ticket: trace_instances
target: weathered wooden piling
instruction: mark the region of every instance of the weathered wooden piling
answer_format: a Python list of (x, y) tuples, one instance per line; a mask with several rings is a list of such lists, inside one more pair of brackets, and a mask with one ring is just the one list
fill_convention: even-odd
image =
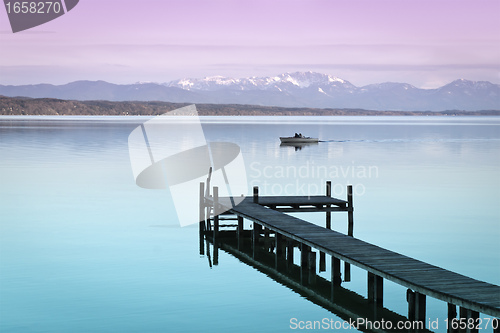
[[(324, 252), (320, 251), (319, 269), (320, 273), (326, 271), (326, 256)], [(327, 229), (331, 229), (331, 211), (328, 210), (332, 206), (328, 204), (324, 206), (327, 209), (326, 213), (326, 227)], [(331, 197), (331, 181), (327, 181), (326, 184), (326, 195), (327, 197)]]
[(341, 266), (340, 259), (337, 258), (333, 256), (331, 258), (331, 300), (335, 302), (336, 296), (335, 291), (341, 284)]
[(309, 262), (310, 258), (309, 254), (311, 250), (311, 247), (303, 243), (300, 243), (301, 258), (300, 273), (300, 280), (302, 284), (306, 283), (306, 277), (308, 277), (309, 273)]
[(284, 242), (283, 237), (280, 233), (276, 233), (275, 238), (275, 268), (278, 269), (278, 264), (281, 259), (282, 261), (283, 255), (283, 244)]
[(316, 282), (316, 276), (317, 278), (316, 271), (316, 252), (312, 251), (309, 252), (308, 265), (308, 282), (310, 285), (314, 285)]
[(425, 327), (426, 315), (426, 296), (418, 292), (413, 291), (410, 289), (407, 290), (408, 314), (408, 318), (410, 321), (419, 322)]
[(203, 235), (206, 229), (205, 218), (205, 193), (204, 185), (205, 185), (202, 181), (200, 184), (199, 209), (199, 234), (200, 238), (199, 247), (199, 251), (200, 255), (204, 255)]
[[(353, 200), (353, 196), (352, 185), (348, 185), (347, 188), (347, 197), (348, 219), (348, 230), (347, 235), (353, 237), (354, 224), (353, 211), (354, 213)], [(351, 268), (349, 263), (345, 261), (344, 266), (344, 281), (347, 282), (351, 281)]]
[(373, 303), (375, 306), (379, 306), (379, 307), (383, 306), (383, 278), (374, 274), (370, 272), (368, 272), (367, 282), (368, 298), (369, 303)]
[[(331, 229), (331, 211), (327, 211), (326, 214), (326, 227), (327, 229)], [(327, 197), (331, 197), (331, 181), (327, 181), (326, 184), (326, 195)], [(331, 208), (331, 205), (326, 205), (327, 208)]]
[(259, 190), (257, 186), (254, 186), (253, 189), (253, 202), (257, 204), (259, 203)]
[(259, 239), (260, 237), (261, 230), (262, 228), (260, 224), (253, 222), (252, 241), (253, 257), (256, 258), (258, 254)]
[(286, 241), (286, 255), (287, 269), (288, 269), (293, 265), (294, 257), (294, 247), (293, 240), (289, 238), (287, 238)]
[(238, 223), (237, 228), (237, 243), (238, 249), (241, 249), (243, 240), (244, 226), (244, 221), (243, 217), (238, 215), (237, 218)]
[(220, 214), (219, 204), (218, 187), (213, 187), (213, 225), (214, 223), (213, 230), (213, 235), (214, 239), (216, 239), (218, 235), (219, 231), (219, 212)]
[[(477, 325), (478, 321), (477, 320), (479, 317), (479, 313), (463, 307), (460, 307), (459, 310), (460, 319), (464, 320), (468, 325), (467, 326), (465, 330), (466, 333), (476, 333), (479, 331)], [(472, 323), (472, 325), (469, 324)]]
[(451, 326), (452, 321), (456, 320), (457, 314), (457, 310), (456, 305), (455, 305), (451, 303), (447, 303), (447, 318), (449, 325), (448, 323), (447, 329), (447, 333), (454, 333), (458, 331), (454, 329), (452, 325)]
[(219, 257), (218, 253), (219, 249), (218, 243), (214, 240), (213, 247), (213, 265), (216, 266), (218, 265), (219, 261)]
[(347, 188), (347, 192), (348, 212), (348, 236), (353, 236), (354, 224), (354, 219), (353, 214), (354, 210), (353, 203), (353, 194), (352, 185), (348, 185)]

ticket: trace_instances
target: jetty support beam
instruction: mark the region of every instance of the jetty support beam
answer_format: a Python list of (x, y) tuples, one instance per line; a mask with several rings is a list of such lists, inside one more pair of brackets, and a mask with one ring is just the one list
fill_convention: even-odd
[(283, 235), (277, 232), (275, 234), (275, 268), (277, 271), (279, 267), (278, 266), (279, 262), (283, 257), (283, 244), (284, 242)]
[[(323, 272), (326, 271), (326, 257), (325, 253), (320, 251), (319, 270), (319, 272)], [(326, 227), (327, 229), (331, 229), (331, 212), (327, 210), (326, 215)], [(326, 184), (326, 195), (327, 197), (331, 197), (331, 181), (327, 181)], [(325, 208), (329, 208), (332, 206), (330, 205), (325, 205)]]
[(335, 289), (341, 285), (341, 264), (340, 259), (337, 258), (332, 256), (331, 259), (331, 300), (335, 302)]
[(286, 261), (287, 269), (289, 269), (293, 266), (294, 258), (294, 244), (292, 239), (287, 238), (286, 241)]
[[(474, 324), (472, 325), (467, 325), (467, 327), (465, 331), (467, 333), (478, 333), (477, 324), (477, 320), (479, 317), (479, 313), (475, 311), (461, 307), (460, 306), (459, 311), (460, 319), (464, 319), (464, 320), (467, 324), (472, 323)], [(469, 326), (473, 326), (472, 328)]]
[(219, 206), (218, 187), (213, 187), (213, 215), (214, 215), (213, 219), (214, 223), (213, 233), (214, 243), (219, 231), (219, 215), (218, 217), (219, 211)]
[(199, 205), (199, 251), (200, 255), (204, 255), (204, 242), (205, 222), (205, 203), (204, 190), (205, 192), (204, 185), (206, 185), (202, 182), (200, 182), (200, 186)]
[(238, 223), (237, 230), (237, 242), (238, 250), (241, 250), (242, 248), (243, 239), (244, 227), (244, 220), (242, 216), (238, 215), (237, 218)]
[(312, 251), (309, 252), (308, 272), (308, 283), (312, 285), (314, 285), (316, 282), (316, 252)]
[(413, 321), (422, 322), (422, 328), (425, 328), (426, 312), (426, 296), (418, 292), (415, 292), (410, 289), (407, 290), (408, 314), (408, 320)]
[(252, 244), (253, 258), (255, 259), (257, 255), (258, 250), (258, 246), (260, 234), (262, 229), (262, 226), (254, 221), (253, 224), (252, 240)]
[(300, 279), (301, 285), (302, 283), (303, 285), (306, 280), (306, 275), (308, 275), (309, 265), (310, 256), (309, 255), (311, 248), (307, 245), (303, 243), (300, 243), (301, 255)]
[(375, 306), (379, 306), (382, 307), (383, 305), (383, 278), (370, 272), (368, 272), (368, 299), (369, 303), (373, 303)]
[(347, 191), (348, 211), (348, 236), (353, 236), (354, 221), (353, 214), (354, 210), (353, 203), (353, 192), (352, 185), (348, 185), (347, 187)]
[[(348, 205), (347, 203), (348, 215), (348, 231), (347, 235), (353, 237), (353, 232), (354, 224), (353, 213), (354, 209), (353, 204), (353, 194), (352, 185), (348, 185), (347, 188), (347, 197)], [(345, 262), (344, 263), (344, 281), (347, 282), (351, 281), (351, 268), (349, 263)]]
[(452, 324), (451, 326), (452, 321), (457, 320), (456, 318), (457, 316), (457, 310), (456, 305), (452, 304), (453, 303), (448, 303), (447, 306), (447, 316), (448, 322), (447, 333), (453, 333), (457, 331), (455, 330), (454, 330)]

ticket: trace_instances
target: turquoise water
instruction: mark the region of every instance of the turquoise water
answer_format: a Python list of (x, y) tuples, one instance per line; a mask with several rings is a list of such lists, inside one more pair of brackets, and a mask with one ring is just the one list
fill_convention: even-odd
[[(0, 117), (0, 332), (290, 332), (290, 319), (315, 320), (337, 317), (220, 250), (219, 265), (210, 268), (207, 256), (200, 256), (197, 225), (179, 228), (169, 191), (141, 189), (135, 185), (130, 165), (127, 143), (128, 136), (135, 127), (149, 118), (133, 117)], [(284, 194), (323, 193), (325, 180), (332, 180), (334, 195), (344, 199), (346, 184), (354, 185), (355, 236), (372, 243), (480, 280), (500, 285), (500, 117), (201, 117), (207, 140), (230, 141), (240, 145), (250, 186), (258, 185), (262, 194)], [(405, 289), (388, 282), (384, 287), (384, 305), (402, 314), (406, 313)], [(301, 148), (280, 147), (278, 137), (292, 135), (296, 131), (328, 141)], [(366, 296), (366, 273), (353, 267), (352, 280), (344, 286)], [(432, 320), (445, 317), (446, 303), (428, 299), (427, 314)], [(338, 213), (332, 217), (335, 230), (347, 231), (346, 215)], [(318, 224), (324, 224), (324, 214), (300, 214), (302, 218)]]

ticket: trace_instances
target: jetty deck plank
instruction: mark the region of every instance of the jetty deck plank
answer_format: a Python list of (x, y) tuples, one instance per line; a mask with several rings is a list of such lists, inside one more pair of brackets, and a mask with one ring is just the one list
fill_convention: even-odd
[[(359, 267), (365, 270), (418, 292), (465, 308), (496, 317), (500, 317), (500, 286), (480, 281), (403, 255), (329, 229), (324, 228), (292, 216), (282, 213), (264, 206), (323, 205), (338, 205), (345, 208), (348, 202), (326, 196), (268, 197), (258, 197), (258, 204), (254, 203), (252, 198), (246, 198), (235, 207), (231, 206), (229, 198), (219, 198), (219, 204), (233, 213), (259, 224), (268, 229)], [(206, 199), (211, 202), (211, 197)]]

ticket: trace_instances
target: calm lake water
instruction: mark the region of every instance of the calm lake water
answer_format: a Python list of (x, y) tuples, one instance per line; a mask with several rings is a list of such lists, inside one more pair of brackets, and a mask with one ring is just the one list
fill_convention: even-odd
[[(136, 186), (131, 170), (127, 142), (130, 132), (149, 117), (0, 117), (0, 332), (288, 332), (291, 318), (302, 320), (341, 319), (223, 251), (219, 251), (219, 264), (210, 268), (207, 256), (199, 256), (198, 226), (179, 227), (169, 190), (146, 190)], [(249, 186), (258, 185), (262, 194), (307, 194), (324, 193), (324, 181), (332, 180), (334, 196), (345, 198), (345, 185), (352, 184), (354, 188), (354, 236), (371, 243), (483, 281), (500, 285), (500, 117), (201, 117), (207, 140), (234, 142), (240, 146), (245, 163)], [(405, 289), (387, 281), (384, 286), (384, 307), (406, 315)], [(296, 131), (327, 141), (298, 149), (280, 146), (278, 136), (292, 136)], [(446, 303), (427, 298), (427, 317), (440, 320), (439, 332), (445, 332)], [(366, 297), (366, 272), (352, 268), (352, 281), (342, 285)], [(345, 213), (333, 213), (333, 228), (346, 233), (347, 219)], [(300, 214), (313, 223), (324, 225), (324, 214)]]

